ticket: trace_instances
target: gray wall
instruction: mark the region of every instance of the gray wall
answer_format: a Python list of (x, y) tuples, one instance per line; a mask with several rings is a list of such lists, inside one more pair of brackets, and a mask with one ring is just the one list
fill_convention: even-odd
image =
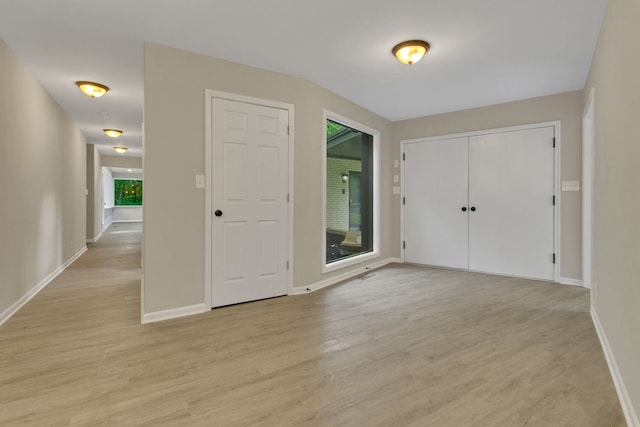
[(0, 167), (0, 196), (2, 203), (0, 214), (0, 317), (24, 296), (85, 246), (86, 234), (86, 195), (86, 141), (82, 133), (6, 45), (0, 39)]
[[(490, 106), (396, 122), (393, 125), (393, 134), (394, 150), (399, 152), (401, 148), (401, 140), (466, 132), (557, 120), (561, 120), (561, 180), (581, 180), (581, 133), (582, 91), (573, 92)], [(561, 197), (561, 278), (581, 279), (581, 192), (563, 192)], [(401, 218), (400, 206), (394, 206), (392, 227), (399, 230)], [(400, 253), (399, 245), (395, 245), (393, 254), (398, 257)]]
[[(392, 159), (395, 152), (391, 138), (391, 123), (344, 99), (307, 81), (188, 52), (145, 43), (145, 147), (144, 170), (145, 187), (144, 232), (144, 313), (204, 303), (205, 191), (194, 189), (194, 175), (205, 173), (205, 89), (217, 90), (293, 104), (295, 109), (294, 178), (294, 286), (303, 287), (345, 272), (321, 273), (323, 228), (322, 219), (322, 165), (324, 128), (322, 109), (326, 108), (381, 132), (381, 259), (390, 257), (392, 244), (397, 245), (397, 231), (384, 225), (389, 223), (399, 197), (392, 195)], [(170, 194), (180, 194), (179, 203), (174, 199)]]
[(640, 44), (640, 3), (636, 0), (609, 0), (607, 9), (585, 91), (585, 103), (591, 88), (595, 88), (595, 142), (594, 219), (593, 242), (594, 246), (592, 302), (623, 378), (636, 414), (640, 415), (640, 223), (640, 199), (638, 191), (640, 152), (640, 56), (637, 49)]

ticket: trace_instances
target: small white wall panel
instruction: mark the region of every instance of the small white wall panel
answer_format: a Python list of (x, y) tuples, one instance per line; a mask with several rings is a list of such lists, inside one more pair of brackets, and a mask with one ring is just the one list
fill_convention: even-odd
[(247, 148), (246, 144), (234, 143), (225, 142), (224, 147), (224, 188), (226, 201), (246, 201), (248, 197), (248, 175), (245, 169), (247, 154)]
[(278, 270), (278, 261), (280, 258), (278, 236), (279, 232), (278, 221), (260, 221), (258, 224), (258, 239), (257, 244), (259, 252), (258, 255), (258, 265), (257, 274), (259, 278), (272, 277), (276, 277)]
[(248, 232), (248, 224), (245, 222), (226, 222), (224, 225), (224, 237), (223, 235), (224, 249), (223, 253), (224, 259), (224, 282), (227, 283), (241, 281), (246, 281), (248, 277), (246, 255), (249, 251)]
[(273, 147), (265, 147), (263, 146), (258, 148), (259, 179), (257, 183), (259, 187), (259, 202), (274, 202), (278, 200), (279, 178), (279, 174), (278, 149)]

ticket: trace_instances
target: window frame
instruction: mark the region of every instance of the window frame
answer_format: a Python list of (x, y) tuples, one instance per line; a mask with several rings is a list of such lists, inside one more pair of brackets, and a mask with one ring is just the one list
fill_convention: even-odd
[[(322, 272), (327, 273), (351, 266), (380, 257), (380, 131), (323, 108), (322, 127), (322, 218), (322, 228), (321, 232), (322, 250)], [(373, 251), (353, 256), (327, 264), (326, 254), (327, 204), (327, 138), (326, 123), (329, 120), (354, 129), (361, 132), (371, 135), (373, 140), (373, 204), (372, 208), (373, 212)]]

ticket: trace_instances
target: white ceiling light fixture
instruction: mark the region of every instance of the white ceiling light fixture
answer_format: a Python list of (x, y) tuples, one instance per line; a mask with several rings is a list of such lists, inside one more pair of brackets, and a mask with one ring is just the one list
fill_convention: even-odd
[(79, 89), (86, 95), (93, 98), (97, 98), (102, 96), (109, 91), (109, 87), (99, 83), (87, 81), (78, 81), (75, 83)]
[(427, 42), (422, 40), (410, 40), (398, 44), (392, 49), (392, 53), (401, 63), (411, 65), (416, 63), (422, 59), (425, 54), (429, 51), (431, 45)]
[(120, 154), (121, 154), (125, 153), (128, 149), (127, 147), (121, 146), (115, 146), (117, 147), (113, 147), (114, 151), (115, 151)]
[(120, 136), (123, 132), (122, 130), (114, 129), (103, 129), (103, 132), (108, 136), (112, 138), (116, 138)]

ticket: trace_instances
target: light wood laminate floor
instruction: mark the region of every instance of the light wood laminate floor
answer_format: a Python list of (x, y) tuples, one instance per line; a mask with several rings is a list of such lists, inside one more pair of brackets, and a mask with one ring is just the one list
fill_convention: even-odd
[(624, 426), (624, 420), (589, 313), (589, 294), (585, 289), (542, 282), (395, 264), (360, 278), (308, 295), (267, 300), (223, 308), (197, 316), (140, 326), (140, 225), (117, 225), (0, 329), (0, 426), (139, 426), (581, 426)]

